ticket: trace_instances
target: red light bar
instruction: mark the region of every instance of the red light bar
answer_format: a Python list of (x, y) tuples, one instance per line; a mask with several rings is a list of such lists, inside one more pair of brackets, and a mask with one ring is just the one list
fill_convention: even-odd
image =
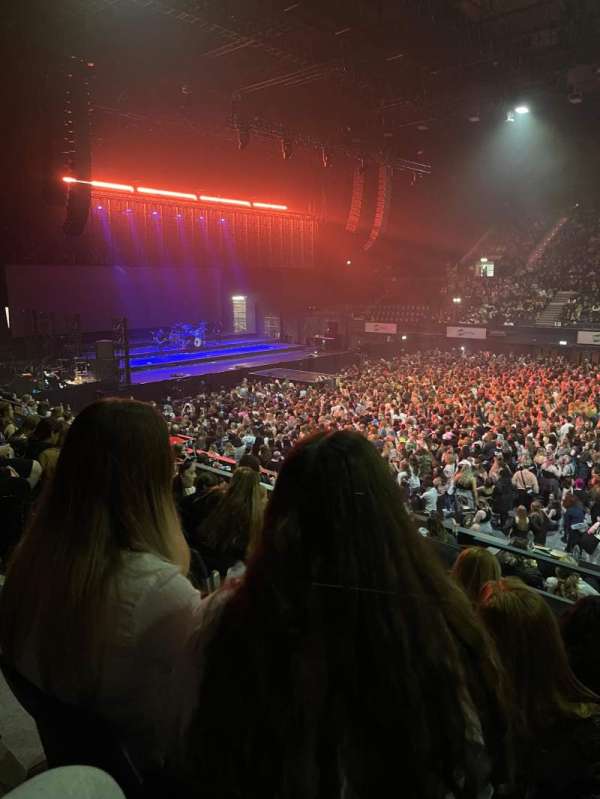
[(148, 187), (141, 186), (135, 187), (129, 184), (124, 184), (95, 180), (84, 180), (69, 176), (64, 176), (61, 181), (68, 184), (85, 184), (97, 188), (132, 193), (136, 192), (147, 195), (153, 195), (159, 197), (175, 198), (193, 201), (197, 201), (250, 208), (279, 211), (288, 211), (288, 205), (259, 202), (208, 195), (197, 195), (193, 193), (181, 192)]
[(134, 187), (130, 185), (94, 180), (86, 181), (88, 180), (82, 180), (70, 177), (63, 177), (63, 182), (70, 184), (77, 183), (90, 185), (96, 188), (101, 188), (134, 193)]
[(200, 202), (201, 201), (240, 206), (251, 207), (251, 202), (244, 200), (232, 199), (213, 196), (201, 195), (199, 197)]
[(254, 208), (275, 210), (279, 210), (283, 211), (288, 210), (288, 206), (279, 204), (266, 203), (260, 202), (253, 202), (252, 205)]
[(198, 199), (195, 194), (153, 188), (143, 187), (137, 187), (137, 192), (144, 194), (161, 196), (185, 199), (194, 200), (194, 201)]

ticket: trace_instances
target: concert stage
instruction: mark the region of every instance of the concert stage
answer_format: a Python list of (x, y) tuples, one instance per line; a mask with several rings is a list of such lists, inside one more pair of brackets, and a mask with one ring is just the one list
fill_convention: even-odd
[(219, 341), (213, 341), (202, 347), (191, 351), (172, 348), (159, 349), (158, 347), (144, 344), (131, 348), (130, 353), (131, 385), (137, 385), (184, 379), (229, 371), (233, 369), (256, 367), (261, 365), (285, 362), (308, 356), (313, 350), (304, 346), (285, 343), (271, 339), (252, 336), (238, 337), (226, 337)]

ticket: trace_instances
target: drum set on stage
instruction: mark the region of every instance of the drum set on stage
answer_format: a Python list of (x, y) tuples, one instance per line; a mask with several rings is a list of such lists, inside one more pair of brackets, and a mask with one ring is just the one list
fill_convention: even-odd
[(202, 348), (207, 343), (208, 323), (202, 321), (196, 325), (184, 323), (179, 323), (174, 325), (169, 329), (159, 329), (152, 332), (152, 341), (160, 350), (167, 347), (190, 351)]

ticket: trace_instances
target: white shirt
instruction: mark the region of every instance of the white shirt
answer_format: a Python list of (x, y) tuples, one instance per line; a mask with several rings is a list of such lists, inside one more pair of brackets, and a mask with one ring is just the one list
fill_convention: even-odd
[[(195, 628), (200, 624), (205, 605), (198, 592), (176, 566), (150, 553), (127, 552), (124, 556), (124, 565), (112, 592), (110, 616), (113, 621), (111, 628), (112, 638), (108, 644), (93, 708), (97, 713), (120, 728), (136, 763), (141, 766), (162, 761), (166, 746), (172, 745), (174, 736), (189, 700), (190, 688), (181, 677), (182, 673), (189, 674), (187, 645)], [(17, 663), (18, 671), (42, 688), (39, 666), (36, 660), (35, 630), (27, 641), (23, 655)], [(64, 701), (75, 701), (72, 689), (58, 685), (55, 692)]]
[(436, 486), (432, 486), (422, 494), (421, 497), (425, 502), (425, 506), (424, 510), (429, 513), (437, 509), (437, 501), (439, 495)]

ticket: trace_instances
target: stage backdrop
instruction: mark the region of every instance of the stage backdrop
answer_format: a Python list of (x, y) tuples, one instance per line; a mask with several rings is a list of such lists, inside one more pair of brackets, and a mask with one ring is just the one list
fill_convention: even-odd
[(114, 318), (127, 316), (130, 329), (159, 327), (183, 321), (216, 320), (221, 317), (221, 289), (220, 272), (216, 269), (197, 269), (190, 267), (151, 267), (32, 265), (7, 265), (6, 270), (7, 294), (12, 336), (31, 335), (34, 331), (34, 318), (43, 319), (44, 326), (59, 334), (68, 330), (74, 315), (79, 314), (82, 333), (111, 330)]

